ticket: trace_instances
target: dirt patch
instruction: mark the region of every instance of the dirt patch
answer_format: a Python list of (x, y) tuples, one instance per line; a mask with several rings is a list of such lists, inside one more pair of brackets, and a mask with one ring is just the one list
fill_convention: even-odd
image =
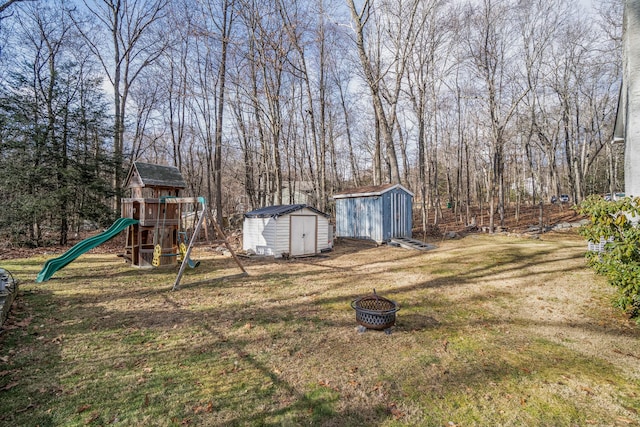
[[(506, 232), (521, 233), (532, 227), (539, 227), (542, 215), (542, 227), (551, 228), (557, 224), (577, 222), (584, 218), (567, 204), (556, 203), (543, 205), (541, 213), (540, 206), (524, 205), (518, 209), (514, 206), (506, 206), (504, 219), (502, 223), (497, 213), (494, 218), (494, 226), (503, 228)], [(483, 227), (489, 227), (489, 215), (486, 209), (481, 210), (476, 207), (470, 210), (470, 217), (475, 220), (475, 228), (467, 224), (463, 215), (456, 215), (452, 209), (443, 209), (443, 217), (437, 224), (433, 224), (433, 216), (431, 216), (427, 229), (427, 236), (438, 237), (450, 231), (467, 234), (476, 232)], [(414, 225), (420, 225), (422, 219), (418, 216), (414, 216)], [(423, 234), (423, 229), (414, 229), (414, 234), (418, 236)]]

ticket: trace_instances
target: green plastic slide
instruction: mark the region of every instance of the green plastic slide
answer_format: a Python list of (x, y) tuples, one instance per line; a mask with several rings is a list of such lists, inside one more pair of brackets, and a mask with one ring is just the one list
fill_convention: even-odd
[(54, 273), (63, 268), (81, 255), (94, 248), (106, 242), (114, 237), (131, 225), (137, 224), (139, 221), (131, 218), (119, 218), (109, 229), (99, 234), (81, 241), (75, 245), (61, 256), (46, 261), (42, 269), (36, 279), (37, 284), (48, 280), (52, 277)]

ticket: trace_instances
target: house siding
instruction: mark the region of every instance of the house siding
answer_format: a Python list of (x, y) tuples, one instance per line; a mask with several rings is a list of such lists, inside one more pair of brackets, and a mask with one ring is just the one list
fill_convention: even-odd
[(618, 111), (618, 119), (624, 127), (625, 153), (625, 165), (624, 170), (625, 192), (627, 196), (636, 197), (640, 196), (640, 149), (640, 116), (640, 108), (640, 0), (626, 0), (625, 5), (623, 28), (623, 61), (622, 74), (621, 105), (622, 109)]

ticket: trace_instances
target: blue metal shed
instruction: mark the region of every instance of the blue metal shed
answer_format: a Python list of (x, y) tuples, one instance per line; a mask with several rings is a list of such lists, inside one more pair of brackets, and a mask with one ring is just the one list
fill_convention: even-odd
[(336, 237), (347, 237), (373, 240), (379, 243), (385, 242), (396, 237), (412, 238), (412, 207), (413, 193), (399, 184), (386, 184), (378, 186), (370, 186), (347, 190), (337, 193), (333, 197), (336, 203)]

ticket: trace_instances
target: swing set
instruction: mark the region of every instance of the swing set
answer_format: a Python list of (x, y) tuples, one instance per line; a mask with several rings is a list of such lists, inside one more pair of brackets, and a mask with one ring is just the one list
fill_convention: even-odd
[[(205, 212), (204, 205), (202, 201), (203, 210), (199, 213), (195, 208), (193, 201), (185, 201), (185, 199), (191, 200), (191, 198), (181, 198), (178, 202), (176, 197), (170, 196), (162, 196), (159, 201), (165, 204), (175, 202), (177, 205), (177, 211), (178, 225), (175, 243), (170, 245), (171, 248), (177, 247), (178, 252), (172, 253), (163, 253), (165, 235), (167, 234), (167, 208), (157, 210), (156, 227), (153, 236), (153, 245), (154, 247), (152, 264), (155, 268), (161, 266), (161, 257), (176, 257), (177, 262), (181, 263), (185, 257), (190, 268), (195, 268), (199, 265), (199, 261), (195, 262), (186, 257), (187, 246), (189, 242), (187, 221), (189, 216), (193, 218), (193, 223), (190, 229), (193, 235), (195, 230), (198, 216), (202, 216)], [(162, 221), (160, 219), (160, 214), (161, 210), (163, 214)], [(182, 209), (185, 206), (192, 209)]]
[[(243, 273), (247, 274), (239, 259), (236, 255), (219, 225), (210, 217), (204, 197), (179, 197), (180, 192), (186, 185), (177, 167), (134, 162), (127, 177), (127, 188), (131, 190), (131, 198), (122, 198), (122, 217), (136, 220), (133, 224), (128, 226), (124, 253), (121, 256), (128, 260), (132, 266), (147, 268), (181, 264), (173, 289), (177, 289), (184, 270), (187, 266), (197, 268), (200, 262), (190, 259), (191, 250), (201, 231), (204, 230), (207, 243), (224, 243)], [(208, 224), (213, 225), (218, 242), (209, 242)]]
[[(204, 231), (206, 242), (213, 244), (225, 244), (243, 274), (247, 273), (221, 228), (210, 216), (204, 197), (186, 197), (162, 196), (155, 199), (123, 199), (123, 203), (131, 206), (130, 213), (140, 218), (139, 223), (129, 227), (125, 249), (125, 258), (129, 259), (132, 265), (142, 267), (157, 267), (168, 265), (180, 264), (180, 268), (173, 286), (172, 290), (177, 290), (186, 267), (197, 268), (201, 263), (190, 258), (191, 252), (201, 232)], [(209, 238), (209, 224), (213, 226), (219, 240), (211, 242)]]

